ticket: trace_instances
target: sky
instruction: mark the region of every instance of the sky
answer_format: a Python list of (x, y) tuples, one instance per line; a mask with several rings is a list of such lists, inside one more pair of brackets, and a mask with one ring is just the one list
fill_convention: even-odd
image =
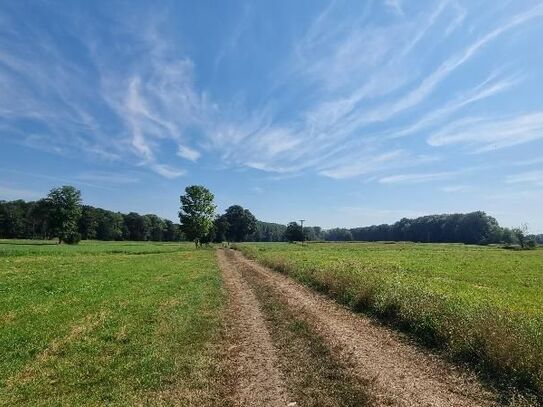
[(233, 203), (249, 208), (260, 220), (282, 223), (305, 218), (308, 225), (351, 227), (394, 222), (403, 217), (484, 210), (509, 228), (527, 222), (530, 232), (543, 233), (543, 3), (539, 1), (450, 0), (422, 1), (393, 0), (357, 1), (286, 0), (276, 1), (19, 1), (0, 1), (0, 199), (39, 199), (55, 186), (70, 184), (80, 188), (85, 203), (117, 211), (151, 213), (177, 221), (180, 195), (188, 184), (205, 184), (215, 195), (220, 212)]

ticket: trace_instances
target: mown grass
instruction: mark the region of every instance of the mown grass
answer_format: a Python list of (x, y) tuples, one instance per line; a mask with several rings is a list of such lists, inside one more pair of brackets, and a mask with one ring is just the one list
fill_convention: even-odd
[(312, 244), (304, 245), (282, 244), (246, 244), (238, 246), (246, 255), (281, 272), (287, 273), (303, 283), (323, 292), (358, 311), (365, 311), (405, 330), (425, 344), (444, 348), (454, 359), (470, 362), (482, 373), (493, 378), (502, 389), (517, 388), (543, 399), (543, 250), (525, 251), (512, 251), (494, 247), (435, 244), (421, 244), (351, 243), (347, 244)]
[(212, 386), (212, 382), (220, 383), (220, 365), (213, 350), (220, 338), (223, 297), (219, 272), (212, 249), (194, 250), (191, 245), (139, 243), (83, 243), (78, 246), (52, 245), (21, 241), (10, 243), (3, 241), (0, 248), (0, 405), (221, 405), (222, 396), (220, 385)]
[(78, 256), (83, 254), (87, 255), (124, 254), (154, 254), (178, 252), (180, 247), (187, 249), (192, 248), (192, 244), (186, 243), (176, 243), (154, 242), (128, 242), (124, 241), (116, 242), (83, 241), (77, 245), (59, 245), (55, 240), (14, 240), (0, 239), (0, 257), (27, 256), (45, 256), (49, 255), (54, 256)]

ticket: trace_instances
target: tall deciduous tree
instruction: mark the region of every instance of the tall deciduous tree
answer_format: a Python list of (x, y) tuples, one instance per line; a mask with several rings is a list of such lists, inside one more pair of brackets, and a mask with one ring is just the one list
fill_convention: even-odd
[(224, 216), (229, 225), (226, 233), (227, 240), (237, 242), (245, 241), (248, 235), (256, 231), (256, 219), (250, 211), (238, 205), (233, 205), (227, 209)]
[(78, 243), (81, 237), (78, 228), (78, 224), (82, 214), (81, 199), (81, 192), (72, 186), (63, 186), (63, 187), (52, 189), (47, 196), (47, 200), (51, 208), (51, 217), (53, 229), (56, 233), (59, 239), (59, 243), (65, 242), (71, 244)]
[(188, 240), (193, 240), (198, 247), (204, 237), (208, 236), (213, 226), (214, 216), (216, 206), (213, 204), (214, 196), (207, 188), (197, 185), (192, 185), (185, 188), (185, 194), (180, 197), (181, 206), (179, 214), (181, 225), (181, 229)]

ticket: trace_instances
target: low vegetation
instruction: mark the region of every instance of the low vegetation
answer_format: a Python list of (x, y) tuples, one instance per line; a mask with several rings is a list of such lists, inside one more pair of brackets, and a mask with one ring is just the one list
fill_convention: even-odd
[(214, 344), (220, 343), (223, 293), (213, 250), (193, 250), (191, 244), (113, 243), (84, 242), (77, 246), (60, 245), (28, 241), (0, 241), (0, 375), (0, 405), (189, 405), (222, 405), (220, 359), (214, 352)]
[(333, 297), (357, 311), (364, 311), (402, 328), (426, 344), (443, 348), (455, 359), (470, 362), (483, 374), (491, 376), (497, 384), (506, 389), (512, 386), (528, 391), (542, 400), (543, 389), (543, 250), (523, 251), (511, 251), (496, 247), (469, 246), (448, 244), (372, 243), (328, 244), (244, 244), (236, 246), (246, 255)]

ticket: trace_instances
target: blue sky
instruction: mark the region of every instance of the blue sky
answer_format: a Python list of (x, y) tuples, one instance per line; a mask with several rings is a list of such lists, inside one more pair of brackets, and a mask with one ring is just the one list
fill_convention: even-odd
[(405, 216), (484, 210), (508, 227), (527, 222), (532, 232), (543, 232), (543, 5), (540, 1), (316, 1), (155, 1), (35, 1), (3, 1), (0, 5), (0, 199), (38, 199), (54, 186), (72, 184), (81, 188), (85, 202), (113, 210), (153, 213), (176, 220), (180, 193), (189, 184), (205, 184), (215, 193), (220, 210), (235, 203), (248, 207), (259, 219), (283, 223), (304, 217), (310, 225), (349, 227), (395, 221)]

